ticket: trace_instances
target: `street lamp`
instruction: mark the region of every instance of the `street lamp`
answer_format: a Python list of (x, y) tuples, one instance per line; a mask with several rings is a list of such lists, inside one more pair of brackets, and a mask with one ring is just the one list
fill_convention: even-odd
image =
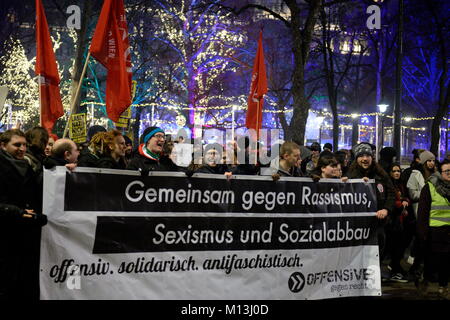
[(355, 113), (353, 113), (351, 114), (352, 122), (352, 145), (355, 144), (359, 143), (360, 129), (359, 119), (359, 115)]
[[(407, 128), (406, 126), (402, 126), (401, 135), (401, 144), (404, 150), (403, 155), (406, 155), (407, 153), (408, 147), (407, 132)], [(410, 117), (405, 117), (403, 121), (407, 124), (412, 121), (412, 118)]]
[(232, 141), (234, 141), (235, 135), (234, 130), (235, 132), (235, 111), (240, 107), (236, 105), (232, 105)]
[[(385, 113), (389, 105), (382, 103), (381, 103), (377, 105), (378, 107), (379, 112), (376, 113), (376, 132), (375, 137), (376, 143), (376, 161), (380, 160), (379, 159), (379, 152), (381, 148), (380, 148), (383, 144), (383, 139), (380, 139), (379, 113), (383, 114)], [(383, 129), (383, 125), (381, 125), (381, 132)]]
[(325, 117), (321, 116), (317, 117), (316, 119), (319, 125), (319, 143), (321, 146), (321, 142), (322, 128), (322, 124), (324, 121)]

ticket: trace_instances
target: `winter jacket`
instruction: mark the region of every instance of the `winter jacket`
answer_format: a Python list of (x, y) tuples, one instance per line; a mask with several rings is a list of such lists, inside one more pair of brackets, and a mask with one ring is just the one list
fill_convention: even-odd
[[(433, 184), (434, 188), (436, 189), (437, 184), (443, 182), (432, 178), (434, 176), (440, 176), (436, 173), (430, 177), (430, 181), (423, 188), (420, 196), (418, 208), (417, 229), (417, 233), (419, 240), (423, 243), (428, 242), (430, 247), (433, 252), (439, 252), (450, 253), (450, 226), (448, 225), (436, 227), (430, 227), (430, 212), (433, 199), (430, 190), (430, 184)], [(446, 194), (441, 194), (446, 200), (449, 205), (450, 203), (450, 193), (448, 186)]]
[(215, 166), (203, 165), (197, 169), (194, 173), (198, 173), (215, 174), (225, 174), (223, 173), (228, 172), (232, 171), (227, 167), (229, 166), (222, 164), (220, 164)]
[(159, 161), (147, 158), (144, 156), (140, 154), (136, 154), (130, 161), (128, 164), (126, 169), (131, 170), (138, 170), (142, 172), (157, 171), (177, 171), (176, 167), (170, 165), (169, 166), (167, 162), (163, 161)]
[(101, 156), (97, 162), (97, 167), (100, 168), (120, 169), (126, 169), (126, 167), (125, 160), (121, 158), (119, 161), (114, 160), (111, 156), (103, 156), (102, 158)]
[(390, 178), (384, 171), (380, 166), (378, 170), (377, 167), (373, 165), (367, 171), (356, 165), (352, 165), (349, 170), (347, 177), (351, 179), (360, 179), (365, 177), (375, 180), (375, 188), (377, 199), (377, 211), (384, 209), (388, 210), (388, 214), (392, 214), (394, 209), (395, 201), (395, 191), (394, 186)]
[(418, 208), (418, 204), (420, 196), (422, 190), (425, 185), (425, 181), (421, 172), (421, 171), (414, 169), (416, 170), (412, 170), (411, 174), (408, 180), (407, 185), (409, 196), (412, 202), (412, 206), (414, 213), (417, 217)]
[[(39, 260), (41, 227), (47, 223), (46, 216), (41, 213), (40, 202), (38, 198), (38, 187), (34, 171), (26, 160), (16, 160), (4, 150), (0, 150), (0, 299), (39, 300)], [(37, 214), (30, 217), (23, 216), (27, 213), (25, 209), (33, 209)]]
[(87, 147), (82, 149), (78, 158), (77, 165), (79, 167), (91, 167), (95, 168), (99, 166), (98, 165), (99, 156), (95, 154), (93, 154)]

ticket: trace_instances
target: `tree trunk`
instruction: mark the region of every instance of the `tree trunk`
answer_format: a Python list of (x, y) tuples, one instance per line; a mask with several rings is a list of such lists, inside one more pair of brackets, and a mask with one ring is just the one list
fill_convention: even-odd
[(294, 69), (292, 82), (293, 106), (293, 114), (289, 128), (289, 135), (292, 135), (292, 140), (296, 141), (304, 146), (306, 126), (310, 104), (306, 96), (305, 87), (304, 71), (309, 52), (312, 34), (314, 30), (314, 27), (321, 4), (320, 0), (310, 1), (310, 7), (308, 16), (304, 28), (302, 29), (300, 10), (299, 6), (295, 0), (284, 0), (290, 10), (291, 16), (290, 26), (292, 38), (294, 61)]
[(142, 108), (144, 107), (136, 107), (135, 120), (133, 128), (133, 148), (137, 148), (137, 147), (139, 144), (139, 131), (141, 122)]
[(448, 113), (450, 101), (450, 82), (445, 88), (445, 83), (446, 67), (444, 67), (444, 71), (441, 76), (440, 83), (440, 92), (439, 107), (437, 112), (434, 118), (432, 123), (431, 134), (431, 144), (430, 151), (438, 157), (440, 145), (440, 126), (446, 113)]

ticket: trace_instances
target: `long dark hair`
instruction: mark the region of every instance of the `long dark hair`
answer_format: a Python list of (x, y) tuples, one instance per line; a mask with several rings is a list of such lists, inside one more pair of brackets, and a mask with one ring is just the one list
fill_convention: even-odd
[[(401, 175), (402, 171), (400, 163), (396, 162), (395, 162), (391, 164), (390, 164), (387, 169), (388, 169), (387, 173), (389, 176), (392, 182), (395, 184), (401, 183)], [(394, 167), (398, 167), (400, 170), (400, 175), (399, 179), (394, 179), (390, 174)]]
[(320, 177), (322, 173), (321, 169), (326, 167), (330, 165), (333, 166), (337, 166), (339, 163), (334, 154), (330, 152), (330, 153), (321, 154), (318, 160), (316, 168), (315, 168), (311, 174), (311, 176), (316, 175)]

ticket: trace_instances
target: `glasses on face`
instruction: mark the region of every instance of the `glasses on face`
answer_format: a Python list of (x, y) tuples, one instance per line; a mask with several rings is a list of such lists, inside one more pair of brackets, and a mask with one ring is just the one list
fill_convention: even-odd
[(450, 170), (445, 170), (441, 172), (444, 174), (449, 175), (450, 175)]
[(153, 136), (154, 138), (159, 139), (165, 139), (165, 135), (161, 134), (157, 134)]
[(398, 172), (400, 173), (402, 171), (398, 170), (392, 170), (391, 172), (395, 173)]

